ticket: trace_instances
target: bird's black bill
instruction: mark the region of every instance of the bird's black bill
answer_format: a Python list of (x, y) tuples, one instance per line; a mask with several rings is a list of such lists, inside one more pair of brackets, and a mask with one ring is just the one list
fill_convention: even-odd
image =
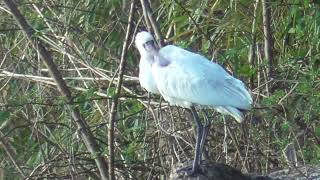
[(157, 51), (157, 47), (154, 41), (155, 40), (150, 40), (152, 41), (149, 41), (143, 44), (143, 48), (144, 47), (146, 51), (152, 52)]

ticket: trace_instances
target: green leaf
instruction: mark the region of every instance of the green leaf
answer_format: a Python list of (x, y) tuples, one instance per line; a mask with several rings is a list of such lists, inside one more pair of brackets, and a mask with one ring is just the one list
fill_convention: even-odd
[(288, 32), (288, 33), (292, 34), (296, 32), (295, 28), (290, 28)]
[(291, 126), (289, 122), (287, 121), (283, 122), (283, 123), (281, 127), (282, 130), (286, 132), (288, 132)]
[(8, 117), (9, 119), (10, 113), (9, 111), (0, 111), (0, 122), (4, 122)]
[(180, 15), (182, 16), (175, 17), (173, 20), (173, 22), (178, 23), (183, 23), (187, 22), (188, 18), (188, 16), (184, 15)]
[(316, 136), (320, 137), (320, 127), (316, 127), (315, 130), (315, 132)]

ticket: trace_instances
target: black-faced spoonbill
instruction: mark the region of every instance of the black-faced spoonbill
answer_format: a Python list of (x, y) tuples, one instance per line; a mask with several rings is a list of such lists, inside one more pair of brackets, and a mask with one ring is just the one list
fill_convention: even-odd
[(197, 127), (197, 133), (195, 149), (195, 154), (192, 168), (185, 168), (184, 171), (188, 171), (192, 174), (199, 172), (200, 159), (202, 148), (200, 148), (205, 141), (205, 137), (202, 124), (194, 107), (211, 107), (224, 114), (228, 114), (235, 118), (238, 122), (242, 122), (244, 118), (242, 110), (250, 110), (252, 103), (252, 97), (242, 81), (235, 78), (228, 73), (219, 65), (210, 61), (206, 58), (198, 54), (194, 53), (173, 45), (168, 45), (160, 49), (158, 48), (152, 35), (148, 32), (143, 31), (138, 33), (136, 36), (135, 42), (141, 56), (139, 68), (139, 78), (141, 86), (151, 93), (160, 93), (166, 101), (171, 104), (190, 109), (193, 115), (194, 120)]

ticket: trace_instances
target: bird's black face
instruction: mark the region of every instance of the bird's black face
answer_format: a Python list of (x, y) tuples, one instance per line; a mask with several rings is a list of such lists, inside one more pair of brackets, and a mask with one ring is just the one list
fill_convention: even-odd
[(154, 41), (155, 40), (149, 40), (151, 41), (147, 41), (147, 42), (143, 44), (144, 49), (148, 52), (154, 52), (158, 50), (158, 49)]

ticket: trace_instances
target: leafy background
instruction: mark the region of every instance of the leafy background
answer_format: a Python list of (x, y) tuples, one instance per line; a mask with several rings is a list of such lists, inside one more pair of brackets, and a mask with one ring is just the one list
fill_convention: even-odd
[[(222, 65), (237, 77), (246, 82), (253, 92), (255, 108), (247, 114), (244, 124), (238, 124), (226, 115), (226, 125), (221, 114), (208, 110), (209, 117), (213, 122), (206, 147), (206, 158), (213, 161), (219, 161), (240, 169), (244, 172), (266, 173), (289, 166), (282, 152), (288, 144), (294, 144), (299, 164), (320, 164), (320, 80), (319, 76), (320, 54), (320, 1), (312, 0), (271, 1), (272, 34), (274, 43), (274, 52), (273, 76), (268, 78), (266, 60), (263, 48), (262, 4), (249, 0), (234, 1), (208, 0), (196, 1), (162, 0), (151, 3), (151, 7), (166, 41), (200, 53)], [(88, 152), (77, 133), (77, 129), (65, 104), (41, 59), (13, 18), (6, 10), (4, 3), (0, 2), (0, 135), (2, 145), (0, 151), (0, 175), (6, 179), (18, 179), (20, 173), (12, 158), (29, 178), (97, 178), (97, 169), (92, 156)], [(22, 13), (37, 32), (36, 36), (43, 40), (67, 82), (83, 115), (88, 123), (107, 160), (108, 158), (107, 131), (110, 109), (115, 93), (119, 63), (128, 21), (129, 1), (103, 0), (94, 1), (84, 0), (27, 1), (22, 0), (17, 3)], [(170, 171), (177, 163), (192, 159), (195, 140), (193, 126), (189, 112), (178, 107), (170, 107), (156, 95), (149, 96), (140, 86), (137, 79), (138, 71), (139, 55), (133, 43), (134, 32), (130, 39), (130, 44), (126, 60), (125, 75), (116, 116), (115, 146), (116, 174), (117, 178), (130, 179), (167, 179)], [(135, 33), (145, 28), (141, 4), (136, 2), (133, 21)], [(14, 153), (13, 157), (8, 156), (8, 151)], [(205, 113), (201, 112), (201, 117), (205, 118)], [(250, 50), (253, 45), (255, 51)], [(254, 52), (254, 58), (250, 60)]]

